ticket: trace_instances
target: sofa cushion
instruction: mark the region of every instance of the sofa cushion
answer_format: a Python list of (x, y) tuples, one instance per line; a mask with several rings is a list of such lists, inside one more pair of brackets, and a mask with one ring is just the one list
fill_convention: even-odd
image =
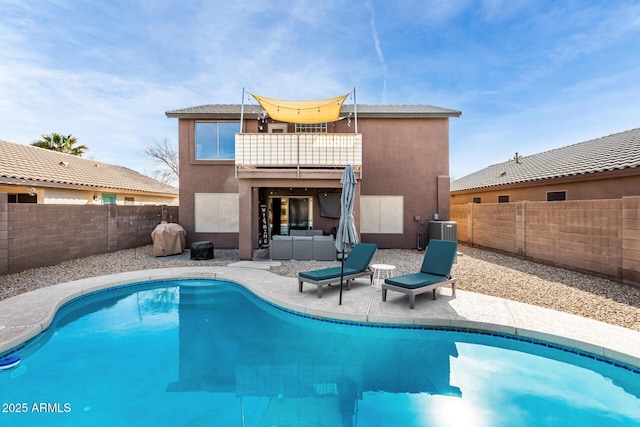
[(333, 236), (327, 235), (328, 236), (320, 235), (314, 235), (312, 237), (314, 241), (334, 241)]
[(278, 235), (274, 235), (272, 238), (272, 240), (292, 240), (292, 236)]
[(289, 231), (289, 235), (292, 236), (311, 236), (322, 235), (323, 231), (320, 229), (312, 229), (302, 230), (296, 229), (292, 229), (290, 230)]
[(418, 272), (394, 277), (386, 278), (385, 283), (409, 289), (415, 289), (440, 282), (447, 281), (449, 277)]
[[(331, 267), (327, 268), (299, 273), (299, 276), (317, 281), (335, 278), (340, 277), (342, 268), (340, 267)], [(346, 276), (359, 273), (361, 271), (344, 267), (344, 275)]]

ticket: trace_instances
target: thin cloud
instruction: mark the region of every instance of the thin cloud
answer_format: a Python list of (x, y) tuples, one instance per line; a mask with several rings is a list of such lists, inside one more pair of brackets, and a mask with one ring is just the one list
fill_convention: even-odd
[(386, 95), (387, 83), (388, 71), (380, 44), (375, 19), (375, 12), (372, 4), (370, 2), (367, 4), (370, 11), (370, 20), (371, 34), (378, 59), (382, 67), (384, 80), (383, 82), (382, 101), (383, 104), (386, 104)]

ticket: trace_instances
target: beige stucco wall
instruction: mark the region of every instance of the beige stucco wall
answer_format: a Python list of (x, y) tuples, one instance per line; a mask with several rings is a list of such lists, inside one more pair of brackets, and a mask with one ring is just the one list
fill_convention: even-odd
[(179, 198), (177, 195), (174, 197), (165, 197), (143, 194), (116, 193), (117, 203), (119, 205), (129, 205), (129, 202), (125, 201), (125, 197), (130, 197), (134, 199), (133, 205), (137, 206), (146, 205), (157, 205), (178, 206), (179, 202)]
[(481, 189), (452, 192), (450, 197), (451, 205), (471, 203), (474, 197), (481, 197), (481, 203), (498, 203), (498, 197), (508, 195), (510, 202), (529, 200), (530, 201), (546, 201), (546, 193), (552, 191), (566, 191), (567, 200), (587, 200), (620, 198), (628, 196), (640, 196), (640, 172), (638, 168), (628, 169), (572, 176), (541, 181), (535, 181), (513, 185), (504, 185), (499, 188)]
[[(33, 198), (40, 204), (56, 204), (79, 205), (102, 205), (101, 194), (116, 194), (116, 201), (118, 205), (127, 205), (132, 203), (125, 202), (125, 197), (130, 197), (134, 199), (133, 205), (160, 205), (177, 206), (179, 201), (178, 196), (164, 197), (166, 196), (117, 192), (107, 190), (103, 191), (95, 190), (83, 190), (63, 188), (39, 187), (34, 187), (38, 193)], [(11, 194), (27, 194), (30, 187), (26, 186), (6, 185), (0, 186), (0, 192), (5, 192)], [(94, 200), (94, 195), (98, 195), (98, 201)]]
[(86, 191), (81, 191), (66, 189), (47, 189), (43, 188), (39, 190), (42, 194), (43, 203), (48, 204), (100, 204), (100, 202), (94, 202), (92, 196), (94, 194)]

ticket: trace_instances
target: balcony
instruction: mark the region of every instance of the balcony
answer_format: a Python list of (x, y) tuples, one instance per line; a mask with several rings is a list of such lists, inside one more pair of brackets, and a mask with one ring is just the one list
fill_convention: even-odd
[(361, 177), (362, 165), (362, 134), (354, 134), (268, 133), (244, 133), (235, 135), (235, 164), (236, 176), (240, 178), (333, 178), (340, 175), (347, 164), (352, 164), (357, 177)]

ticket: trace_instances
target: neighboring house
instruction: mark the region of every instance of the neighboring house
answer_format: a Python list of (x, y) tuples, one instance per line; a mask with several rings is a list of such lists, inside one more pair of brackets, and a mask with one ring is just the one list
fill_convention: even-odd
[[(352, 164), (358, 180), (355, 198), (354, 216), (362, 241), (377, 243), (380, 248), (415, 248), (417, 232), (437, 212), (442, 220), (449, 217), (449, 118), (460, 116), (461, 112), (427, 105), (355, 105), (340, 105), (338, 118), (318, 123), (296, 123), (294, 119), (274, 120), (261, 105), (206, 105), (166, 112), (167, 118), (178, 118), (180, 167), (180, 223), (187, 231), (188, 241), (212, 240), (216, 247), (238, 248), (241, 259), (251, 259), (254, 249), (266, 247), (272, 234), (289, 234), (290, 229), (320, 229), (328, 235), (338, 226), (341, 178), (345, 165)], [(309, 101), (297, 111), (311, 112)], [(316, 105), (319, 114), (324, 104)]]
[(512, 202), (519, 201), (548, 201), (571, 200), (611, 199), (640, 195), (640, 128), (528, 156), (520, 156), (516, 153), (513, 160), (491, 166), (454, 181), (451, 185), (451, 204)]
[(0, 192), (7, 192), (9, 203), (72, 204), (164, 205), (178, 205), (178, 193), (177, 189), (127, 168), (99, 162), (89, 159), (32, 146), (13, 143), (0, 140)]

